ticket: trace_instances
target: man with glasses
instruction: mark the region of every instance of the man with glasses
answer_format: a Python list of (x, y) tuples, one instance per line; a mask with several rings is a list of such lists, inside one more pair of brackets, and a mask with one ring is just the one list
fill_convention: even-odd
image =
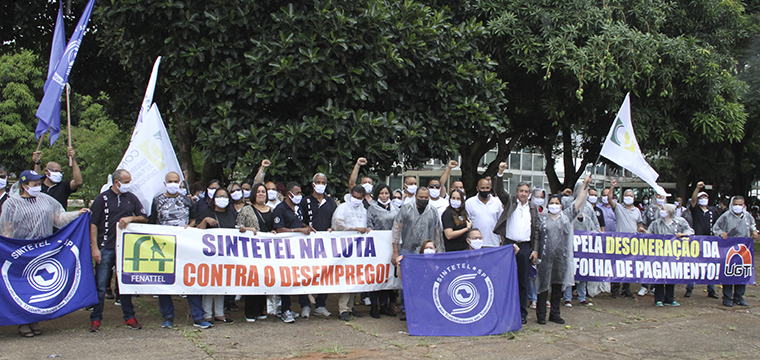
[[(72, 147), (68, 147), (68, 155), (72, 160), (72, 173), (73, 179), (63, 181), (63, 174), (61, 165), (53, 161), (47, 163), (44, 172), (46, 176), (42, 184), (42, 191), (54, 198), (66, 209), (70, 194), (76, 192), (83, 183), (81, 172), (77, 164), (75, 157), (75, 152)], [(40, 174), (41, 155), (40, 151), (33, 152), (34, 171)]]
[(436, 208), (440, 217), (447, 208), (449, 204), (445, 197), (446, 192), (444, 185), (448, 179), (452, 168), (458, 166), (457, 161), (451, 159), (440, 178), (433, 178), (429, 180), (428, 187), (430, 194), (430, 199), (429, 204)]

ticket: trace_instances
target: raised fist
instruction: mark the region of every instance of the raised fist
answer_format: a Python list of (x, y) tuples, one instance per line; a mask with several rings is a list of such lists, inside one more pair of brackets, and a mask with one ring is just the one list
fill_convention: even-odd
[(367, 162), (366, 158), (362, 157), (361, 157), (357, 159), (356, 164), (357, 165), (362, 166), (367, 164)]
[(265, 168), (270, 166), (271, 164), (271, 162), (267, 159), (263, 159), (261, 163), (261, 167), (264, 167)]

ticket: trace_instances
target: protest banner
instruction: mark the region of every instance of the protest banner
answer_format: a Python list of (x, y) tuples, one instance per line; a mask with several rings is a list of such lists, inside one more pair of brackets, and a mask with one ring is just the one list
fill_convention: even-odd
[(431, 336), (470, 336), (493, 335), (521, 329), (521, 321), (516, 262), (512, 245), (486, 249), (433, 254), (405, 255), (401, 263), (401, 268), (408, 327), (410, 335)]
[(33, 240), (22, 240), (0, 237), (0, 259), (2, 280), (0, 286), (0, 325), (26, 324), (53, 319), (94, 304), (98, 301), (90, 251), (90, 213), (85, 213), (55, 233), (47, 237)]
[(318, 232), (307, 235), (296, 233), (277, 234), (261, 232), (255, 235), (250, 231), (241, 234), (237, 229), (202, 229), (138, 224), (131, 224), (124, 230), (119, 229), (117, 236), (117, 273), (121, 293), (146, 294), (226, 294), (247, 295), (270, 294), (304, 294), (362, 292), (401, 288), (396, 268), (391, 264), (392, 246), (390, 231), (372, 231), (366, 234), (354, 232)]
[(753, 260), (754, 249), (752, 238), (732, 238), (724, 239), (714, 236), (694, 236), (678, 238), (674, 235), (574, 231), (575, 281), (620, 282), (655, 284), (755, 284)]

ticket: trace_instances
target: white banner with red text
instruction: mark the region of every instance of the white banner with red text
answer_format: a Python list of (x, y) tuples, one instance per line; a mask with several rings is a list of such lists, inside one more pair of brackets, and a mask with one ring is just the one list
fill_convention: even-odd
[(401, 281), (396, 267), (391, 264), (392, 250), (391, 231), (372, 231), (366, 234), (354, 232), (318, 232), (307, 235), (300, 233), (241, 233), (236, 229), (201, 229), (138, 224), (129, 224), (125, 230), (118, 229), (117, 238), (117, 270), (120, 292), (126, 294), (232, 294), (239, 295), (349, 293), (401, 288)]

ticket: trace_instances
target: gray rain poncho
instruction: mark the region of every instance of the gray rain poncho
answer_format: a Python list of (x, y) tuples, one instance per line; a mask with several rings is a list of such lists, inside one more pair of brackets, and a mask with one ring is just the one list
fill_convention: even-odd
[[(592, 205), (588, 201), (584, 201), (584, 203), (581, 207), (580, 213), (574, 218), (573, 223), (574, 230), (585, 231), (602, 231)], [(574, 207), (575, 202), (570, 204), (570, 207)], [(580, 219), (582, 213), (582, 222)]]
[(52, 234), (54, 227), (61, 228), (79, 216), (79, 211), (66, 212), (58, 201), (45, 193), (40, 193), (36, 198), (22, 198), (19, 192), (20, 183), (15, 183), (8, 193), (9, 199), (3, 204), (2, 213), (0, 217), (0, 227), (3, 236), (18, 239), (38, 239)]
[(375, 230), (392, 230), (393, 226), (393, 222), (400, 209), (392, 204), (389, 204), (389, 209), (385, 208), (376, 201), (371, 201), (370, 206), (367, 210), (367, 228)]
[(576, 207), (572, 205), (566, 208), (554, 219), (550, 213), (541, 215), (541, 262), (537, 267), (536, 288), (537, 294), (550, 290), (552, 284), (562, 284), (562, 289), (574, 286), (574, 267), (573, 244), (574, 237), (572, 221), (578, 214)]
[(399, 252), (409, 254), (418, 254), (423, 241), (430, 239), (434, 241), (437, 253), (445, 252), (444, 246), (442, 242), (442, 228), (441, 221), (436, 208), (429, 204), (421, 215), (417, 208), (416, 201), (405, 204), (401, 207), (394, 220), (393, 231), (393, 244), (399, 244)]

